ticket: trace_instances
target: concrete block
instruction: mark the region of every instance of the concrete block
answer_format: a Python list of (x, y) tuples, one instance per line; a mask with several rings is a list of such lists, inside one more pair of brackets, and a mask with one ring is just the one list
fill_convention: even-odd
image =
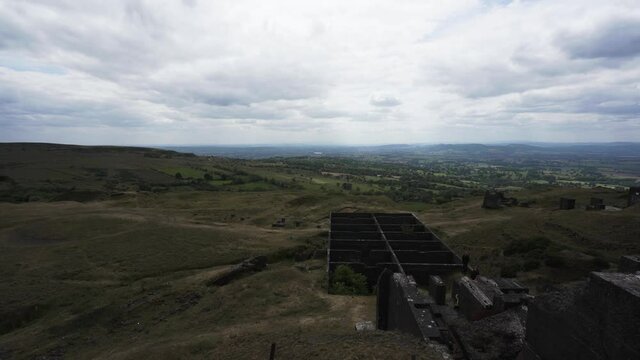
[(372, 331), (376, 329), (375, 325), (370, 321), (362, 321), (356, 323), (355, 326), (356, 331), (360, 332), (365, 331)]
[(637, 327), (640, 322), (640, 275), (617, 273), (594, 273), (586, 281), (565, 285), (562, 289), (539, 296), (530, 304), (527, 320), (526, 340), (531, 350), (541, 358), (547, 360), (583, 359), (588, 360), (613, 359), (640, 359), (640, 332)]
[(576, 199), (565, 198), (561, 198), (560, 201), (560, 206), (559, 208), (563, 210), (570, 210), (575, 208)]
[(478, 320), (490, 315), (493, 313), (493, 302), (482, 290), (475, 281), (465, 276), (458, 280), (455, 284), (453, 295), (461, 313), (470, 321)]
[(619, 272), (624, 273), (634, 273), (640, 271), (640, 255), (626, 255), (621, 257), (619, 264)]
[(434, 275), (430, 275), (428, 280), (429, 292), (431, 296), (434, 300), (436, 304), (440, 305), (444, 305), (446, 300), (446, 284), (442, 280), (440, 276)]

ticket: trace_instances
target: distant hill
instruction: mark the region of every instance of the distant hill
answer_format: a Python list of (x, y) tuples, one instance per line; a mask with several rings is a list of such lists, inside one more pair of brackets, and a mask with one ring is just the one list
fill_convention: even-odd
[(640, 157), (640, 143), (629, 143), (617, 142), (615, 143), (572, 144), (451, 144), (419, 145), (396, 144), (372, 146), (332, 146), (324, 145), (258, 146), (169, 146), (161, 148), (175, 151), (193, 153), (199, 155), (210, 155), (250, 159), (255, 159), (275, 157), (313, 156), (392, 155), (396, 154), (409, 155), (418, 155), (463, 156), (476, 158), (481, 157), (522, 156), (528, 157), (535, 156), (563, 155), (586, 156), (631, 156)]

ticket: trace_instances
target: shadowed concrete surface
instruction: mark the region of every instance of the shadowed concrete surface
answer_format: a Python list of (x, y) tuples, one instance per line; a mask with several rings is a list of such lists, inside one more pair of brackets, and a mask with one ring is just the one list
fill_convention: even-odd
[(563, 286), (556, 290), (540, 296), (529, 306), (526, 335), (527, 346), (520, 358), (524, 360), (545, 359), (551, 360), (584, 359), (640, 359), (640, 351), (640, 278), (639, 274), (610, 273), (593, 272), (587, 281), (579, 282)]
[[(546, 359), (640, 359), (640, 274), (633, 273), (640, 263), (637, 256), (624, 256), (620, 262), (619, 273), (592, 272), (586, 281), (567, 284), (534, 299), (529, 290), (514, 279), (484, 277), (468, 266), (469, 257), (465, 255), (463, 261), (411, 214), (332, 213), (330, 229), (328, 275), (339, 264), (345, 264), (366, 275), (370, 283), (376, 276), (377, 306), (377, 328), (381, 330), (394, 330), (411, 334), (428, 342), (435, 341), (448, 347), (450, 355), (455, 359), (514, 359), (518, 357), (523, 360)], [(446, 302), (446, 285), (439, 275), (448, 275), (458, 273), (459, 278), (453, 281), (451, 301)], [(428, 295), (419, 285), (429, 288)]]
[(411, 213), (397, 213), (393, 214), (379, 213), (332, 213), (330, 218), (331, 222), (331, 230), (329, 236), (328, 269), (330, 274), (340, 265), (347, 265), (356, 271), (365, 275), (370, 286), (373, 286), (384, 269), (389, 269), (395, 272), (404, 272), (408, 275), (412, 275), (419, 284), (427, 284), (429, 274), (449, 274), (463, 269), (463, 264), (461, 259)]

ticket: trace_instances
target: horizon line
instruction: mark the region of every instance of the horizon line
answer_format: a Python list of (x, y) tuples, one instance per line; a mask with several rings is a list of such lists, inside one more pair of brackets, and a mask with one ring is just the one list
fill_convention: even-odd
[(595, 145), (618, 144), (640, 144), (638, 141), (595, 141), (573, 142), (535, 141), (511, 141), (489, 142), (435, 142), (413, 143), (380, 143), (358, 144), (342, 144), (320, 143), (257, 143), (241, 144), (237, 143), (225, 144), (199, 143), (201, 144), (142, 144), (138, 143), (126, 144), (90, 144), (36, 141), (0, 141), (0, 144), (43, 144), (58, 145), (81, 146), (101, 146), (124, 147), (226, 147), (311, 147), (315, 146), (320, 147), (371, 147), (394, 146), (423, 146), (446, 145), (497, 145), (501, 146), (512, 145), (533, 145), (537, 144), (552, 145)]

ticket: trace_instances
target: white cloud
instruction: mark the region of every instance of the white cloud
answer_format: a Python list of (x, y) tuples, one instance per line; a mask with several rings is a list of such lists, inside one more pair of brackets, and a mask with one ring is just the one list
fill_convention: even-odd
[(235, 1), (38, 1), (0, 0), (0, 141), (33, 141), (148, 144), (225, 143), (371, 143), (535, 140), (552, 141), (635, 140), (639, 139), (640, 97), (640, 2), (636, 1), (418, 1), (326, 1), (320, 2), (239, 0)]

